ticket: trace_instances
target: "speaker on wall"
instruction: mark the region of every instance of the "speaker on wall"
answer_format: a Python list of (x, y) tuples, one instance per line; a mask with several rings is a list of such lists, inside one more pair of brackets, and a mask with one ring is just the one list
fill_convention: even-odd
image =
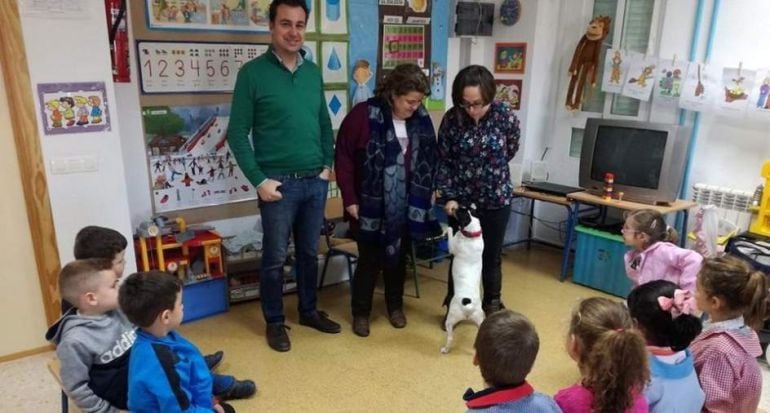
[(456, 15), (455, 34), (459, 36), (492, 36), (492, 30), (494, 19), (494, 15), (495, 3), (484, 3), (476, 1), (458, 1), (456, 5)]

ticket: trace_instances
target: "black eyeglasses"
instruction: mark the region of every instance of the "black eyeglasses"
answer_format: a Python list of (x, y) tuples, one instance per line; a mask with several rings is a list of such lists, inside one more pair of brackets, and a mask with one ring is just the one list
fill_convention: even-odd
[(462, 108), (467, 110), (470, 109), (479, 109), (487, 105), (487, 103), (483, 102), (476, 102), (470, 103), (465, 101), (461, 101), (458, 106)]

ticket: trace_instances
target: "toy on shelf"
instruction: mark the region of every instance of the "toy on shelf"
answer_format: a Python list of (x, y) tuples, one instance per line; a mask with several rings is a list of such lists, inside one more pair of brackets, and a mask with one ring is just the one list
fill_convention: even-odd
[(761, 201), (758, 209), (756, 219), (750, 227), (749, 231), (752, 233), (765, 236), (770, 236), (770, 190), (766, 189), (770, 187), (770, 160), (764, 163), (761, 172), (761, 176), (765, 179), (764, 190), (761, 197)]
[(159, 270), (175, 274), (187, 282), (192, 282), (212, 278), (219, 278), (225, 275), (223, 264), (221, 243), (222, 237), (211, 229), (188, 229), (184, 219), (179, 217), (172, 221), (164, 217), (160, 216), (139, 225), (135, 242), (138, 253), (137, 266), (144, 271)]

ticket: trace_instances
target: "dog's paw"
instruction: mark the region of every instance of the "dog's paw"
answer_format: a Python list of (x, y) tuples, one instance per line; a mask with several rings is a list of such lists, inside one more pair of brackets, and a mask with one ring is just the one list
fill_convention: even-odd
[(444, 354), (448, 354), (450, 350), (448, 347), (442, 347), (441, 349), (441, 353)]

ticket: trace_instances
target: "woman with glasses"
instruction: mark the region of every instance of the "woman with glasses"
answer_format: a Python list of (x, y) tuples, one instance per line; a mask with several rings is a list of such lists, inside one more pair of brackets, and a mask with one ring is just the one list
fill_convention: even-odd
[[(452, 90), (453, 107), (444, 115), (438, 134), (440, 160), (436, 179), (439, 199), (445, 203), (444, 208), (450, 219), (450, 225), (457, 227), (453, 217), (455, 210), (460, 206), (469, 207), (474, 204), (477, 210), (473, 213), (480, 219), (484, 244), (482, 262), (483, 307), (487, 315), (505, 308), (501, 300), (501, 258), (502, 246), (510, 212), (513, 191), (508, 164), (514, 157), (519, 147), (520, 130), (518, 120), (510, 106), (494, 99), (496, 88), (493, 75), (484, 66), (472, 65), (461, 70), (454, 79)], [(447, 298), (443, 302), (447, 307), (454, 293), (450, 266)]]
[(420, 68), (414, 64), (404, 64), (396, 67), (377, 87), (374, 97), (353, 107), (341, 124), (336, 143), (335, 166), (337, 182), (342, 195), (345, 212), (357, 241), (359, 253), (358, 265), (352, 280), (352, 294), (353, 332), (362, 337), (369, 336), (369, 319), (375, 282), (379, 272), (383, 271), (386, 303), (390, 322), (394, 328), (405, 328), (406, 319), (403, 309), (403, 294), (409, 238), (424, 237), (441, 232), (432, 210), (432, 199), (438, 151), (433, 124), (421, 100), (430, 93), (430, 83)]

